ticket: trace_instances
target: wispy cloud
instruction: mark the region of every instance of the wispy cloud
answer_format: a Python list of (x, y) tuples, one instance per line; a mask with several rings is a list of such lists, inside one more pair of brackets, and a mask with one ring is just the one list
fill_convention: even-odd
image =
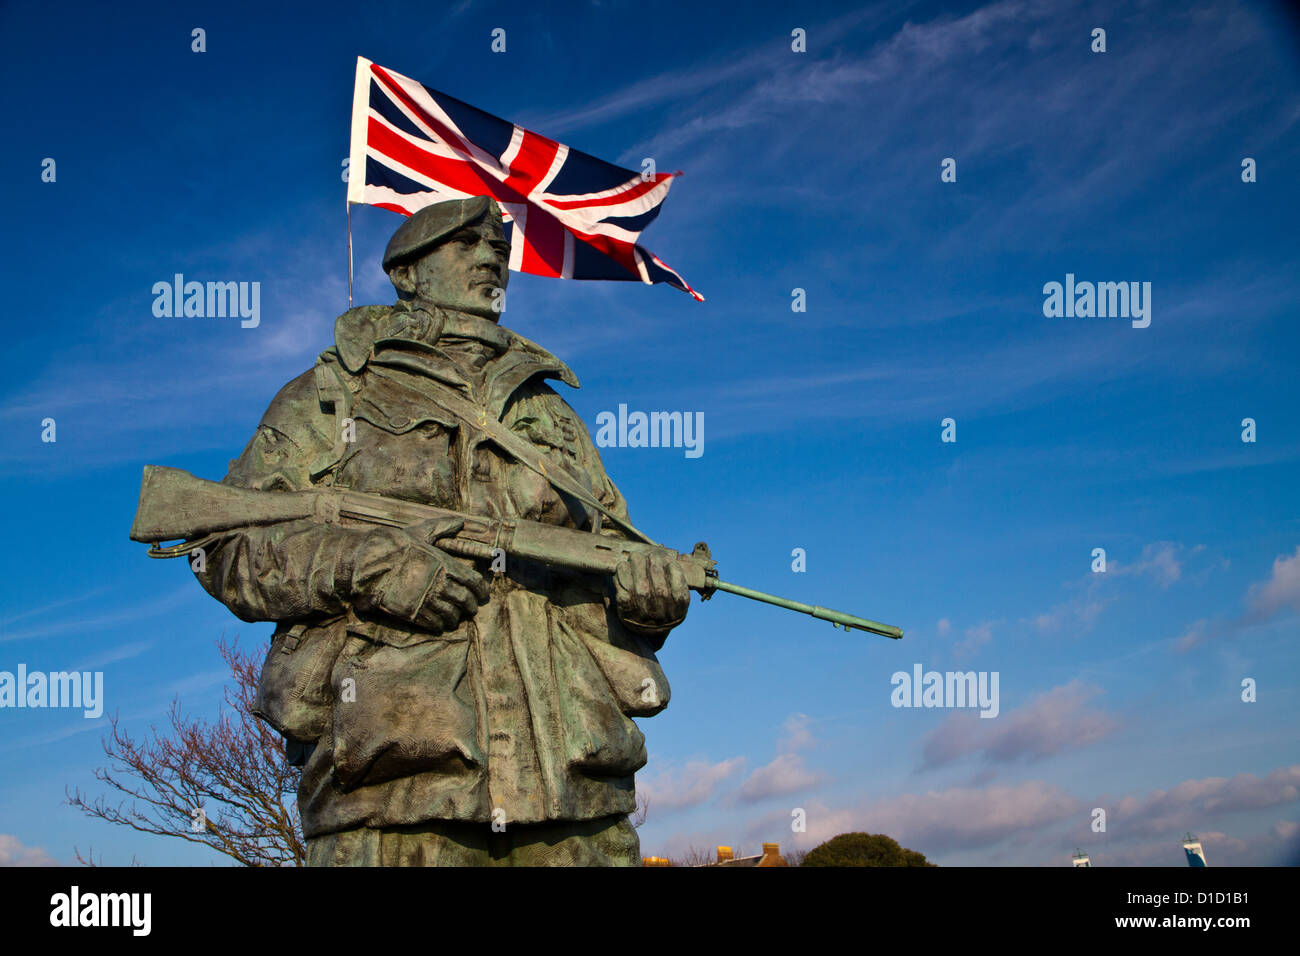
[(816, 739), (812, 731), (812, 721), (806, 714), (792, 714), (783, 725), (784, 734), (778, 743), (779, 753), (772, 761), (756, 769), (727, 800), (732, 805), (757, 803), (773, 797), (784, 796), (807, 791), (823, 782), (826, 776), (809, 768), (802, 752), (815, 746)]
[(5, 617), (0, 623), (0, 636), (11, 630), (15, 623), (30, 617), (38, 616), (44, 617), (55, 611), (99, 597), (109, 591), (109, 587), (95, 587), (76, 595), (40, 605)]
[(1127, 795), (1112, 804), (1111, 819), (1122, 825), (1124, 834), (1133, 837), (1153, 837), (1200, 826), (1202, 821), (1213, 823), (1221, 815), (1287, 806), (1300, 800), (1300, 764), (1276, 769), (1262, 777), (1247, 772), (1230, 777), (1211, 777), (1187, 780), (1167, 790), (1154, 790), (1144, 796)]
[(155, 645), (154, 641), (147, 640), (143, 641), (130, 641), (78, 661), (72, 665), (70, 669), (78, 671), (102, 668), (112, 664), (132, 659), (144, 653)]
[[(699, 94), (714, 91), (736, 79), (755, 85), (771, 75), (776, 58), (789, 50), (789, 36), (778, 32), (770, 41), (749, 50), (729, 50), (712, 55), (708, 63), (695, 62), (684, 68), (660, 73), (604, 95), (578, 108), (554, 112), (525, 113), (517, 121), (544, 134), (554, 136), (632, 115), (640, 115), (656, 105), (691, 103)], [(807, 29), (821, 47), (830, 46), (853, 31), (877, 26), (888, 16), (901, 14), (909, 4), (887, 11), (879, 7), (854, 11), (828, 22), (811, 24)], [(633, 150), (624, 155), (624, 161), (633, 154)]]
[(1235, 618), (1203, 618), (1196, 621), (1174, 642), (1175, 650), (1185, 652), (1216, 639), (1234, 637), (1251, 628), (1265, 624), (1282, 615), (1300, 613), (1300, 545), (1293, 554), (1275, 557), (1268, 579), (1251, 584), (1243, 600), (1244, 612)]
[[(1148, 576), (1164, 590), (1181, 579), (1183, 568), (1181, 554), (1184, 549), (1180, 544), (1173, 542), (1156, 542), (1145, 546), (1139, 559), (1135, 562), (1128, 564), (1112, 561), (1108, 563), (1106, 574), (1116, 576)], [(1194, 554), (1202, 548), (1193, 549)]]
[[(175, 453), (209, 445), (215, 427), (243, 421), (249, 435), (273, 395), (288, 379), (309, 367), (319, 352), (332, 344), (334, 318), (347, 307), (345, 270), (322, 267), (333, 244), (317, 238), (306, 238), (284, 249), (280, 231), (266, 228), (202, 250), (187, 250), (183, 261), (159, 262), (155, 274), (141, 274), (137, 292), (100, 309), (89, 319), (84, 341), (67, 346), (58, 363), (24, 379), (16, 389), (0, 395), (0, 425), (31, 440), (13, 443), (0, 472), (55, 474), (86, 471), (140, 459), (140, 455)], [(171, 281), (174, 270), (192, 278), (262, 282), (261, 322), (257, 328), (242, 329), (234, 319), (157, 318), (152, 315), (152, 281)], [(46, 416), (56, 419), (58, 441), (49, 445), (39, 440), (39, 424)], [(111, 340), (110, 351), (99, 340)]]
[[(1047, 781), (1030, 780), (1012, 785), (970, 786), (903, 794), (853, 806), (833, 806), (816, 799), (806, 802), (807, 832), (796, 836), (794, 843), (808, 849), (840, 833), (859, 831), (883, 833), (932, 858), (981, 849), (981, 859), (1066, 866), (1069, 847), (1084, 844), (1101, 862), (1119, 865), (1185, 865), (1179, 848), (1167, 842), (1170, 835), (1192, 828), (1226, 865), (1274, 865), (1291, 862), (1297, 826), (1287, 818), (1273, 824), (1269, 831), (1257, 835), (1229, 834), (1224, 827), (1233, 814), (1290, 807), (1300, 798), (1300, 766), (1287, 766), (1260, 777), (1252, 774), (1187, 780), (1172, 788), (1114, 799), (1103, 795), (1084, 800)], [(772, 831), (789, 826), (789, 811), (775, 810), (747, 821), (746, 832), (756, 839), (768, 839)], [(1108, 809), (1108, 829), (1099, 835), (1091, 830), (1093, 807)]]
[(966, 629), (964, 633), (964, 638), (953, 646), (954, 657), (960, 661), (974, 655), (983, 647), (991, 642), (993, 637), (993, 629), (1003, 623), (1000, 619), (996, 621), (986, 621)]
[(655, 812), (664, 812), (684, 809), (705, 803), (714, 797), (722, 784), (744, 769), (746, 762), (744, 757), (734, 757), (719, 762), (691, 761), (679, 768), (667, 765), (652, 776), (643, 776), (637, 782), (637, 789), (650, 800), (650, 805)]
[[(859, 106), (872, 87), (883, 88), (905, 71), (932, 73), (934, 63), (951, 61), (962, 48), (982, 47), (990, 31), (1023, 15), (1026, 5), (1018, 0), (1003, 0), (961, 18), (942, 17), (925, 25), (908, 21), (891, 38), (876, 45), (865, 57), (846, 63), (832, 52), (824, 57), (790, 55), (788, 44), (762, 49), (743, 58), (744, 68), (728, 72), (726, 79), (736, 75), (748, 79), (748, 89), (738, 92), (728, 88), (726, 97), (711, 97), (697, 115), (666, 130), (624, 155), (671, 155), (688, 151), (696, 142), (759, 123), (760, 119), (786, 118), (811, 104), (823, 106), (851, 102)], [(835, 25), (809, 28), (813, 50), (835, 50), (835, 38), (856, 24), (844, 20)], [(769, 144), (769, 152), (778, 155), (803, 123), (786, 129), (785, 139)], [(897, 85), (889, 92), (898, 100)]]
[(926, 737), (922, 744), (923, 758), (921, 770), (940, 768), (969, 755), (980, 755), (986, 764), (1034, 763), (1059, 754), (1088, 747), (1113, 733), (1122, 723), (1115, 715), (1086, 706), (1101, 690), (1075, 680), (1034, 697), (1024, 705), (990, 722), (970, 713), (954, 712)]
[(736, 804), (756, 803), (773, 797), (790, 795), (807, 791), (825, 780), (824, 775), (809, 769), (802, 754), (786, 753), (779, 755), (767, 764), (755, 770), (745, 781), (733, 797)]
[(201, 593), (192, 583), (146, 601), (88, 616), (71, 619), (55, 620), (49, 623), (16, 631), (7, 630), (0, 634), (0, 643), (41, 639), (70, 632), (92, 632), (107, 627), (150, 618), (167, 613), (194, 600)]
[[(819, 801), (810, 801), (805, 805), (807, 830), (795, 839), (796, 844), (810, 848), (840, 833), (861, 831), (886, 834), (910, 849), (919, 850), (932, 860), (937, 854), (994, 845), (1013, 837), (1037, 833), (1082, 811), (1082, 802), (1055, 785), (1041, 781), (1028, 781), (1010, 786), (957, 787), (918, 794), (909, 793), (883, 799), (857, 807), (833, 807)], [(752, 821), (748, 831), (757, 837), (770, 833), (778, 825), (789, 826), (789, 811), (776, 811)]]
[(1254, 624), (1268, 620), (1285, 610), (1300, 614), (1300, 545), (1293, 554), (1279, 556), (1274, 560), (1270, 577), (1265, 581), (1252, 585), (1246, 598), (1247, 614), (1246, 620)]
[[(1090, 570), (1065, 585), (1080, 592), (1064, 601), (1054, 604), (1046, 611), (1022, 620), (1042, 633), (1076, 636), (1090, 632), (1102, 613), (1119, 599), (1114, 582), (1126, 580), (1152, 584), (1164, 591), (1183, 580), (1189, 559), (1206, 554), (1206, 549), (1202, 544), (1189, 548), (1179, 542), (1161, 541), (1145, 544), (1138, 557), (1129, 561), (1108, 553), (1105, 570)], [(1206, 566), (1195, 576), (1202, 581), (1211, 569)]]

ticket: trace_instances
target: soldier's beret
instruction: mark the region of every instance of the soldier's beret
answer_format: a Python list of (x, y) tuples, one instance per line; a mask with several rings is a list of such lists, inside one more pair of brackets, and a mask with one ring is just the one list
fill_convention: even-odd
[(430, 249), (461, 227), (476, 223), (485, 216), (500, 225), (501, 217), (498, 205), (489, 196), (477, 196), (466, 199), (442, 201), (422, 208), (411, 216), (395, 231), (384, 252), (382, 264), (386, 272)]

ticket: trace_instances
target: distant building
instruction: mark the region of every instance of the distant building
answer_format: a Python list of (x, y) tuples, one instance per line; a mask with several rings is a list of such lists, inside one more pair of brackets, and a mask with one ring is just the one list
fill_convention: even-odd
[(1074, 867), (1091, 867), (1092, 865), (1089, 856), (1082, 851), (1076, 848), (1075, 852), (1072, 857), (1072, 863)]
[(716, 862), (702, 865), (707, 866), (730, 867), (785, 867), (789, 865), (780, 854), (778, 843), (762, 843), (762, 853), (758, 855), (742, 857), (735, 857), (732, 848), (728, 846), (718, 846), (717, 851), (717, 857)]
[[(755, 867), (786, 867), (790, 865), (779, 853), (779, 843), (762, 843), (762, 853), (752, 856), (736, 857), (730, 846), (718, 846), (716, 862), (696, 865), (700, 866)], [(668, 857), (647, 856), (642, 858), (642, 865), (648, 867), (670, 867), (674, 865)]]
[(1188, 832), (1184, 839), (1183, 846), (1189, 867), (1208, 867), (1202, 845), (1196, 836)]

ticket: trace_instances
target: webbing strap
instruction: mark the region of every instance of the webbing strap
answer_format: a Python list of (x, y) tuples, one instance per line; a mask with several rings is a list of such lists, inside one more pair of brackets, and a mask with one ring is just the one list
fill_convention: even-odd
[(602, 505), (562, 469), (554, 466), (548, 469), (543, 456), (536, 446), (505, 428), (499, 420), (489, 417), (485, 409), (449, 391), (435, 392), (401, 382), (382, 372), (380, 368), (372, 364), (369, 372), (378, 374), (396, 387), (416, 392), (471, 428), (482, 432), (510, 456), (542, 477), (557, 490), (572, 497), (601, 514), (638, 541), (649, 544), (656, 544), (627, 520), (618, 517)]

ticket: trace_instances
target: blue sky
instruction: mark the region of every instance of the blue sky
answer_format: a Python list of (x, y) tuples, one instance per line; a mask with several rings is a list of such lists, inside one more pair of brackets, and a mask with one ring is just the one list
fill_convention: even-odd
[[(18, 2), (0, 9), (8, 198), (4, 239), (8, 373), (0, 389), (0, 494), (8, 509), (0, 604), (0, 670), (102, 669), (107, 704), (137, 736), (162, 723), (174, 696), (195, 716), (216, 716), (226, 673), (215, 644), (223, 633), (260, 645), (271, 625), (245, 625), (207, 596), (179, 563), (151, 562), (127, 536), (144, 463), (221, 478), (279, 387), (313, 363), (347, 302), (343, 162), (357, 54), (586, 152), (628, 166), (685, 171), (643, 241), (708, 298), (703, 305), (670, 288), (513, 276), (506, 324), (557, 353), (583, 381), (565, 396), (588, 424), (615, 408), (703, 412), (706, 450), (608, 448), (603, 457), (642, 530), (680, 549), (707, 539), (727, 579), (903, 626), (903, 642), (862, 635), (724, 595), (693, 607), (660, 656), (673, 688), (672, 706), (643, 725), (652, 761), (637, 779), (651, 802), (641, 841), (647, 855), (773, 841), (805, 848), (846, 829), (885, 832), (943, 864), (1065, 865), (1077, 845), (1099, 865), (1182, 865), (1181, 833), (1198, 832), (1211, 864), (1275, 864), (1300, 840), (1300, 727), (1297, 298), (1300, 31), (1272, 4), (894, 3), (860, 7), (750, 3), (742, 17), (674, 3), (572, 3), (565, 14), (524, 4), (387, 4), (362, 18), (354, 6), (231, 3), (74, 9)], [(205, 850), (92, 822), (63, 804), (66, 786), (95, 793), (105, 723), (68, 710), (0, 710), (0, 862), (72, 861), (75, 846), (117, 863), (220, 863)], [(998, 672), (1000, 714), (891, 707), (891, 674), (913, 668)], [(151, 286), (179, 272), (192, 279), (261, 282), (261, 321), (155, 318)], [(1078, 280), (1152, 282), (1151, 326), (1116, 318), (1045, 318), (1043, 285)], [(378, 258), (399, 217), (382, 209), (353, 210), (358, 302), (393, 301)], [(943, 158), (957, 160), (957, 182), (940, 182)], [(493, 28), (507, 30), (506, 53), (490, 52)], [(192, 28), (206, 29), (207, 52), (191, 52)], [(1093, 27), (1106, 29), (1106, 53), (1091, 52)], [(1091, 831), (1094, 807), (1107, 809), (1107, 832)], [(40, 441), (45, 417), (57, 420), (57, 442)], [(1257, 161), (1257, 182), (1242, 182), (1243, 157)], [(1093, 548), (1106, 549), (1107, 572), (1091, 571)], [(791, 51), (792, 29), (806, 30), (807, 52)], [(792, 289), (806, 290), (806, 312), (791, 311)], [(1257, 441), (1241, 441), (1243, 418), (1256, 420)], [(806, 549), (807, 571), (792, 571), (792, 549)], [(806, 811), (807, 832), (790, 831), (795, 808)], [(947, 417), (956, 420), (956, 443), (939, 440)], [(41, 181), (43, 158), (56, 160), (56, 181)]]

